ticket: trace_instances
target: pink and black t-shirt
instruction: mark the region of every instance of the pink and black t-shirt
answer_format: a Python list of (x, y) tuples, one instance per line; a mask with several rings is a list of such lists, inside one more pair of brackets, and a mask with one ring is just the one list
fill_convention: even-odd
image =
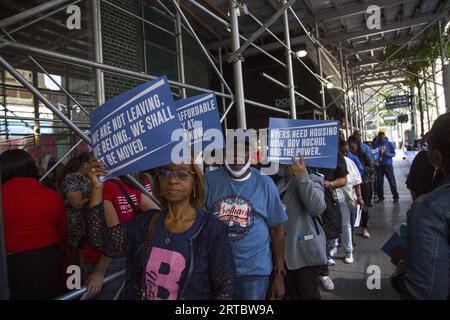
[(152, 300), (176, 300), (182, 285), (185, 281), (188, 273), (190, 261), (190, 249), (189, 240), (198, 230), (206, 213), (201, 210), (197, 210), (197, 215), (194, 223), (187, 231), (177, 234), (169, 232), (164, 225), (164, 213), (160, 218), (156, 226), (152, 241), (153, 246), (150, 252), (146, 267), (146, 287), (147, 299)]

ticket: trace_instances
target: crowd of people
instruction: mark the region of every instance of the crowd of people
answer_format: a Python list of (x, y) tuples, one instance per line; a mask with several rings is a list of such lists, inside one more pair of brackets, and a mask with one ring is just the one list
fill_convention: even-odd
[[(352, 264), (355, 260), (354, 240), (357, 235), (370, 239), (369, 218), (373, 200), (384, 202), (383, 183), (386, 175), (395, 204), (399, 199), (392, 161), (396, 149), (382, 131), (369, 146), (362, 141), (361, 132), (357, 131), (347, 138), (340, 134), (336, 169), (311, 168), (303, 156), (293, 157), (290, 165), (281, 165), (278, 173), (272, 177), (260, 174), (260, 170), (250, 165), (249, 141), (239, 140), (226, 149), (235, 155), (222, 166), (199, 167), (193, 159), (182, 164), (171, 164), (136, 175), (151, 197), (141, 191), (125, 176), (115, 177), (104, 182), (100, 177), (109, 174), (103, 164), (86, 152), (71, 159), (58, 174), (53, 190), (39, 182), (40, 176), (32, 157), (23, 150), (7, 150), (0, 154), (2, 197), (9, 285), (12, 299), (53, 299), (66, 292), (66, 266), (80, 265), (86, 292), (81, 299), (178, 300), (220, 299), (257, 300), (316, 300), (321, 299), (320, 285), (326, 290), (334, 290), (329, 268), (335, 265), (339, 250), (343, 250), (345, 264)], [(414, 203), (408, 212), (406, 246), (397, 246), (391, 261), (399, 268), (392, 278), (393, 287), (405, 298), (422, 299), (448, 299), (450, 290), (449, 269), (450, 147), (450, 114), (437, 118), (428, 136), (428, 149), (416, 157), (407, 181)], [(125, 275), (105, 284), (105, 277), (125, 269)], [(245, 153), (238, 153), (240, 143)]]

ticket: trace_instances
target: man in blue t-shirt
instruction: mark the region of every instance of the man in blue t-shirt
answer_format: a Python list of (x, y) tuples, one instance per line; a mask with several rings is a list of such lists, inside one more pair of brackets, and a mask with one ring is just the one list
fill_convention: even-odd
[[(250, 167), (249, 144), (245, 141), (245, 154), (238, 154), (234, 151), (234, 161), (227, 158), (224, 168), (207, 172), (205, 176), (205, 188), (207, 192), (206, 203), (206, 209), (217, 217), (228, 226), (228, 238), (230, 242), (237, 270), (237, 276), (235, 290), (235, 298), (243, 300), (264, 300), (269, 290), (269, 299), (281, 299), (284, 295), (284, 278), (285, 274), (284, 263), (284, 238), (283, 223), (287, 221), (287, 215), (280, 199), (274, 182), (267, 176), (262, 175), (258, 170)], [(235, 151), (239, 142), (234, 144)]]
[(393, 145), (387, 138), (384, 132), (380, 131), (378, 135), (378, 141), (374, 144), (374, 148), (378, 148), (379, 152), (378, 162), (378, 166), (376, 170), (377, 176), (376, 175), (377, 187), (377, 194), (378, 198), (377, 202), (380, 202), (384, 200), (384, 176), (386, 176), (388, 180), (392, 194), (393, 194), (394, 202), (398, 202), (399, 196), (397, 189), (393, 166), (393, 157), (395, 157), (395, 149)]

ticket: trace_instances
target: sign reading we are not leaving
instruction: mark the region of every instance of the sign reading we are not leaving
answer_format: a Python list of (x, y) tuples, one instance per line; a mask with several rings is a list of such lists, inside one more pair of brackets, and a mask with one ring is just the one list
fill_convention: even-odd
[(176, 142), (171, 140), (171, 135), (174, 130), (181, 128), (170, 89), (168, 83), (167, 78), (164, 76), (153, 81), (148, 82), (137, 87), (110, 100), (90, 113), (90, 121), (94, 154), (104, 163), (109, 171), (109, 176), (119, 176), (161, 166), (171, 162), (171, 149)]

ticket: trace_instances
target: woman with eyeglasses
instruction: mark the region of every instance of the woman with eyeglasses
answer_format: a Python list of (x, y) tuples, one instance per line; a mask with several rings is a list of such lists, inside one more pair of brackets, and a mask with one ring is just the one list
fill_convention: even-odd
[(150, 210), (147, 214), (136, 216), (133, 220), (108, 228), (104, 218), (102, 199), (103, 184), (98, 177), (109, 174), (100, 162), (92, 162), (89, 175), (92, 186), (92, 193), (85, 217), (89, 243), (107, 256), (115, 258), (127, 256), (127, 264), (125, 294), (127, 299), (158, 300), (171, 300), (182, 299), (193, 300), (232, 299), (235, 276), (235, 267), (230, 246), (226, 240), (226, 226), (212, 215), (208, 214), (202, 209), (205, 198), (205, 194), (202, 174), (195, 164), (168, 165), (158, 169), (153, 192), (160, 202), (163, 210)]

